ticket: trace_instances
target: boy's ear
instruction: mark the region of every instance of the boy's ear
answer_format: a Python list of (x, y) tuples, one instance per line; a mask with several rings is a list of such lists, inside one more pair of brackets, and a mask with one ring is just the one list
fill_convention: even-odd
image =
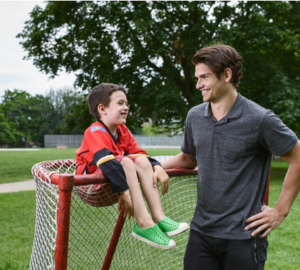
[(230, 68), (226, 68), (224, 71), (224, 77), (226, 82), (230, 82), (230, 81), (232, 77), (232, 70)]
[(97, 108), (98, 112), (101, 118), (102, 115), (106, 115), (107, 114), (105, 109), (107, 108), (102, 104), (99, 104)]

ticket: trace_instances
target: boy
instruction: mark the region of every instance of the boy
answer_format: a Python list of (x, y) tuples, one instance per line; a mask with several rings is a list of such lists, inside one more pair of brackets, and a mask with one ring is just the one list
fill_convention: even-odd
[[(267, 254), (267, 235), (280, 224), (287, 215), (300, 189), (300, 143), (295, 133), (285, 126), (279, 118), (272, 111), (265, 109), (244, 97), (237, 92), (238, 83), (242, 75), (242, 57), (234, 48), (222, 44), (218, 44), (203, 48), (194, 55), (192, 61), (195, 66), (196, 88), (201, 91), (204, 102), (190, 110), (186, 119), (184, 139), (181, 153), (162, 164), (164, 169), (176, 167), (198, 167), (197, 205), (191, 225), (190, 235), (185, 254), (184, 265), (186, 270), (263, 270)], [(275, 208), (266, 207), (263, 203), (272, 154), (283, 157), (289, 164), (289, 169), (285, 178), (282, 192)]]
[[(161, 183), (162, 193), (166, 193), (168, 189), (168, 185), (169, 181), (168, 176), (162, 168), (159, 162), (149, 157), (147, 153), (140, 148), (132, 135), (125, 125), (128, 112), (126, 93), (124, 88), (118, 85), (107, 83), (102, 83), (92, 89), (87, 99), (90, 111), (97, 121), (90, 126), (85, 132), (81, 146), (76, 152), (76, 174), (90, 174), (95, 172), (97, 168), (101, 169), (103, 174), (108, 180), (114, 193), (120, 193), (119, 202), (119, 211), (122, 204), (126, 214), (129, 218), (134, 215), (136, 219), (136, 223), (133, 229), (132, 235), (136, 238), (158, 248), (165, 249), (170, 249), (175, 248), (176, 244), (169, 236), (174, 236), (188, 229), (189, 225), (186, 223), (178, 223), (166, 217), (162, 209), (158, 189), (156, 184), (158, 179)], [(149, 214), (143, 200), (142, 191), (149, 206), (152, 217)]]

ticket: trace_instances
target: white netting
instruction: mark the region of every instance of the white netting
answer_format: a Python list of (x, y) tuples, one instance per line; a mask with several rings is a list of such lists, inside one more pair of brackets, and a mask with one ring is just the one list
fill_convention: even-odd
[[(101, 201), (97, 194), (93, 192), (95, 185), (89, 185), (84, 188), (84, 193), (79, 196), (83, 186), (75, 186), (72, 193), (69, 240), (68, 261), (68, 269), (88, 270), (101, 269), (119, 214), (116, 204), (106, 201), (99, 204), (112, 205), (103, 207), (94, 207), (84, 201), (84, 196), (89, 191), (88, 199), (92, 198), (92, 203)], [(32, 170), (36, 183), (37, 202), (36, 225), (30, 268), (35, 270), (46, 269), (55, 269), (54, 255), (56, 234), (56, 217), (58, 206), (59, 191), (57, 185), (51, 184), (50, 177), (52, 173), (73, 173), (75, 165), (75, 160), (68, 160), (54, 163), (50, 162), (43, 162), (35, 165)], [(139, 269), (172, 269), (176, 270), (183, 269), (183, 258), (188, 238), (188, 231), (172, 238), (176, 241), (176, 248), (172, 250), (162, 250), (154, 248), (132, 237), (131, 232), (135, 222), (134, 218), (126, 220), (122, 232), (110, 269), (122, 270)], [(196, 176), (191, 174), (186, 176), (170, 177), (170, 185), (168, 193), (163, 196), (160, 192), (163, 209), (166, 215), (177, 221), (190, 223), (196, 206)], [(170, 156), (153, 157), (160, 161), (170, 158)], [(105, 200), (109, 198), (110, 191), (104, 190)]]
[(34, 177), (36, 186), (36, 220), (34, 240), (30, 264), (29, 269), (54, 269), (54, 253), (56, 244), (57, 222), (57, 214), (59, 193), (58, 186), (51, 183), (50, 177), (54, 173), (73, 173), (76, 162), (75, 160), (60, 160), (62, 161), (48, 162), (43, 162), (35, 165), (32, 169), (32, 173)]

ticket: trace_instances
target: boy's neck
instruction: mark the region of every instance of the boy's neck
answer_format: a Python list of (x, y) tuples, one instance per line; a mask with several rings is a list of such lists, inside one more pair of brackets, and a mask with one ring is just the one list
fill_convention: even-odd
[(109, 125), (104, 121), (100, 119), (99, 118), (99, 122), (103, 124), (108, 131), (115, 137), (118, 135), (117, 132), (117, 126), (113, 126), (115, 127)]

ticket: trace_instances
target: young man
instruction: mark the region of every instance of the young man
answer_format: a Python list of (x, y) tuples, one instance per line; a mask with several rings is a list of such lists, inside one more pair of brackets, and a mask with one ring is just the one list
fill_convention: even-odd
[[(134, 215), (137, 222), (133, 229), (132, 235), (136, 238), (158, 248), (165, 249), (170, 249), (175, 248), (176, 244), (170, 237), (189, 229), (188, 223), (178, 223), (165, 216), (163, 211), (157, 186), (157, 179), (161, 182), (162, 194), (167, 193), (169, 180), (168, 176), (162, 168), (159, 162), (149, 157), (147, 153), (139, 147), (133, 136), (125, 125), (128, 112), (126, 93), (124, 88), (118, 85), (107, 83), (102, 83), (92, 89), (87, 99), (90, 111), (97, 121), (90, 126), (85, 132), (81, 146), (76, 152), (76, 174), (90, 174), (95, 172), (99, 168), (110, 183), (113, 192), (120, 193), (119, 206), (124, 205), (125, 213), (129, 218)], [(149, 206), (152, 217), (148, 212), (143, 199), (141, 188)]]
[[(161, 164), (165, 170), (176, 167), (198, 167), (197, 205), (191, 225), (190, 237), (187, 245), (184, 263), (186, 270), (249, 270), (256, 269), (263, 270), (266, 258), (268, 242), (266, 236), (281, 223), (288, 214), (292, 204), (297, 196), (300, 189), (300, 144), (296, 136), (273, 112), (262, 107), (239, 94), (236, 89), (242, 74), (242, 57), (235, 49), (229, 46), (220, 44), (203, 48), (194, 55), (192, 61), (195, 66), (195, 75), (198, 81), (196, 87), (202, 94), (204, 103), (193, 108), (189, 112), (186, 120), (184, 138), (180, 154)], [(283, 190), (275, 208), (266, 207), (263, 203), (272, 153), (285, 159), (290, 165), (284, 181)]]

